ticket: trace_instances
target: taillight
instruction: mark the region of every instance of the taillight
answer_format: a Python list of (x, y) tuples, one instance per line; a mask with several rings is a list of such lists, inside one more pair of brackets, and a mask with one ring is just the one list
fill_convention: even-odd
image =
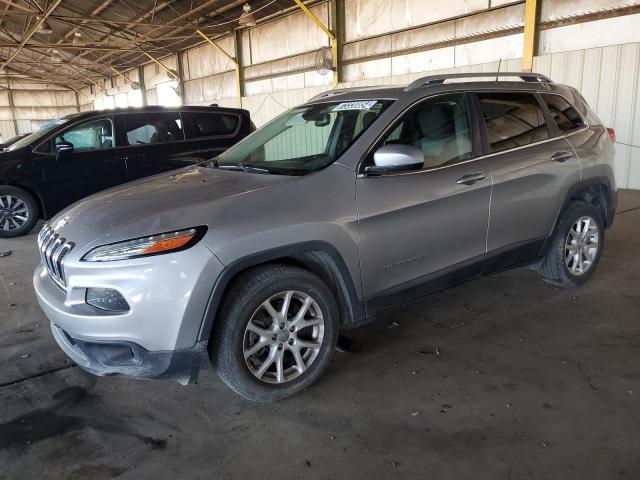
[(615, 130), (612, 128), (608, 128), (605, 130), (607, 130), (610, 136), (612, 142), (615, 143), (616, 141), (616, 137)]

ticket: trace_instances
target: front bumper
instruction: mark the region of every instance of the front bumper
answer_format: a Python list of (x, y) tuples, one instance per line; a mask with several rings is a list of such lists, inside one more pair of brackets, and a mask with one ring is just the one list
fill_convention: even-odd
[[(54, 337), (62, 349), (81, 367), (96, 375), (123, 375), (139, 378), (177, 378), (184, 382), (194, 378), (194, 368), (199, 367), (204, 346), (197, 342), (211, 290), (223, 267), (214, 255), (201, 243), (187, 250), (169, 254), (118, 262), (92, 263), (71, 259), (65, 260), (66, 290), (62, 289), (51, 279), (47, 270), (41, 263), (35, 271), (33, 278), (34, 287), (39, 304), (51, 322)], [(124, 313), (101, 310), (85, 303), (87, 288), (107, 288), (117, 290), (128, 303), (130, 310)]]
[(139, 379), (175, 379), (183, 385), (195, 383), (206, 351), (206, 342), (201, 342), (192, 348), (170, 351), (161, 351), (151, 352), (136, 344), (127, 342), (89, 342), (74, 338), (52, 322), (51, 329), (54, 338), (62, 350), (79, 366), (90, 373), (100, 376), (121, 376)]

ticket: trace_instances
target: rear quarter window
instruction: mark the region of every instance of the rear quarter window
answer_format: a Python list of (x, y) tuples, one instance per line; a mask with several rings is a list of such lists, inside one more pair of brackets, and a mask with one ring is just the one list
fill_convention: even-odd
[(239, 127), (240, 119), (238, 115), (222, 113), (206, 113), (192, 112), (188, 114), (191, 125), (191, 130), (193, 138), (201, 138), (234, 135)]
[(573, 106), (565, 99), (559, 95), (545, 94), (540, 94), (546, 104), (560, 132), (564, 134), (577, 130), (585, 126), (583, 119), (574, 106)]
[(477, 94), (481, 111), (484, 121), (491, 152), (494, 153), (524, 146), (548, 139), (549, 135), (544, 114), (541, 106), (535, 96), (529, 93), (521, 92), (483, 92)]

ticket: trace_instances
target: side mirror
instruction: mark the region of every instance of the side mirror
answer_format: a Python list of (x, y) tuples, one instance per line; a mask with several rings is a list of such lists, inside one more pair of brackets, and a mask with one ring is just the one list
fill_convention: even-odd
[(55, 144), (56, 155), (58, 159), (59, 158), (71, 154), (74, 150), (74, 146), (72, 143), (68, 142), (62, 142)]
[(365, 173), (376, 175), (386, 173), (413, 171), (422, 169), (424, 164), (424, 156), (421, 150), (411, 145), (392, 144), (381, 147), (374, 154), (374, 165), (365, 168)]

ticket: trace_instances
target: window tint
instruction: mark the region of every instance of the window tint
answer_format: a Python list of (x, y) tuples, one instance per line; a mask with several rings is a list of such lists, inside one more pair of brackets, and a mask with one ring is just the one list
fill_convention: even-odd
[(73, 144), (75, 150), (96, 150), (112, 148), (113, 144), (112, 125), (110, 119), (99, 119), (80, 124), (58, 135), (54, 139), (54, 145), (62, 143), (69, 143)]
[(535, 97), (531, 94), (525, 93), (477, 93), (481, 109), (485, 121), (487, 134), (492, 152), (498, 152), (547, 139), (549, 136), (542, 109)]
[(164, 113), (141, 114), (134, 114), (122, 115), (119, 119), (121, 125), (122, 145), (139, 145), (172, 142), (184, 139), (181, 119), (178, 113)]
[(193, 137), (196, 138), (225, 135), (231, 135), (235, 133), (239, 122), (239, 117), (231, 114), (209, 113), (190, 113), (189, 116), (191, 122)]
[(541, 94), (542, 97), (545, 102), (561, 133), (566, 133), (581, 128), (585, 125), (581, 117), (574, 107), (565, 99), (559, 95), (545, 94)]
[(402, 117), (398, 124), (394, 126), (388, 136), (384, 138), (379, 147), (390, 144), (412, 145), (422, 150), (424, 157), (424, 168), (427, 169), (451, 164), (468, 159), (473, 155), (473, 145), (468, 113), (465, 98), (463, 94), (436, 96), (414, 107)]

